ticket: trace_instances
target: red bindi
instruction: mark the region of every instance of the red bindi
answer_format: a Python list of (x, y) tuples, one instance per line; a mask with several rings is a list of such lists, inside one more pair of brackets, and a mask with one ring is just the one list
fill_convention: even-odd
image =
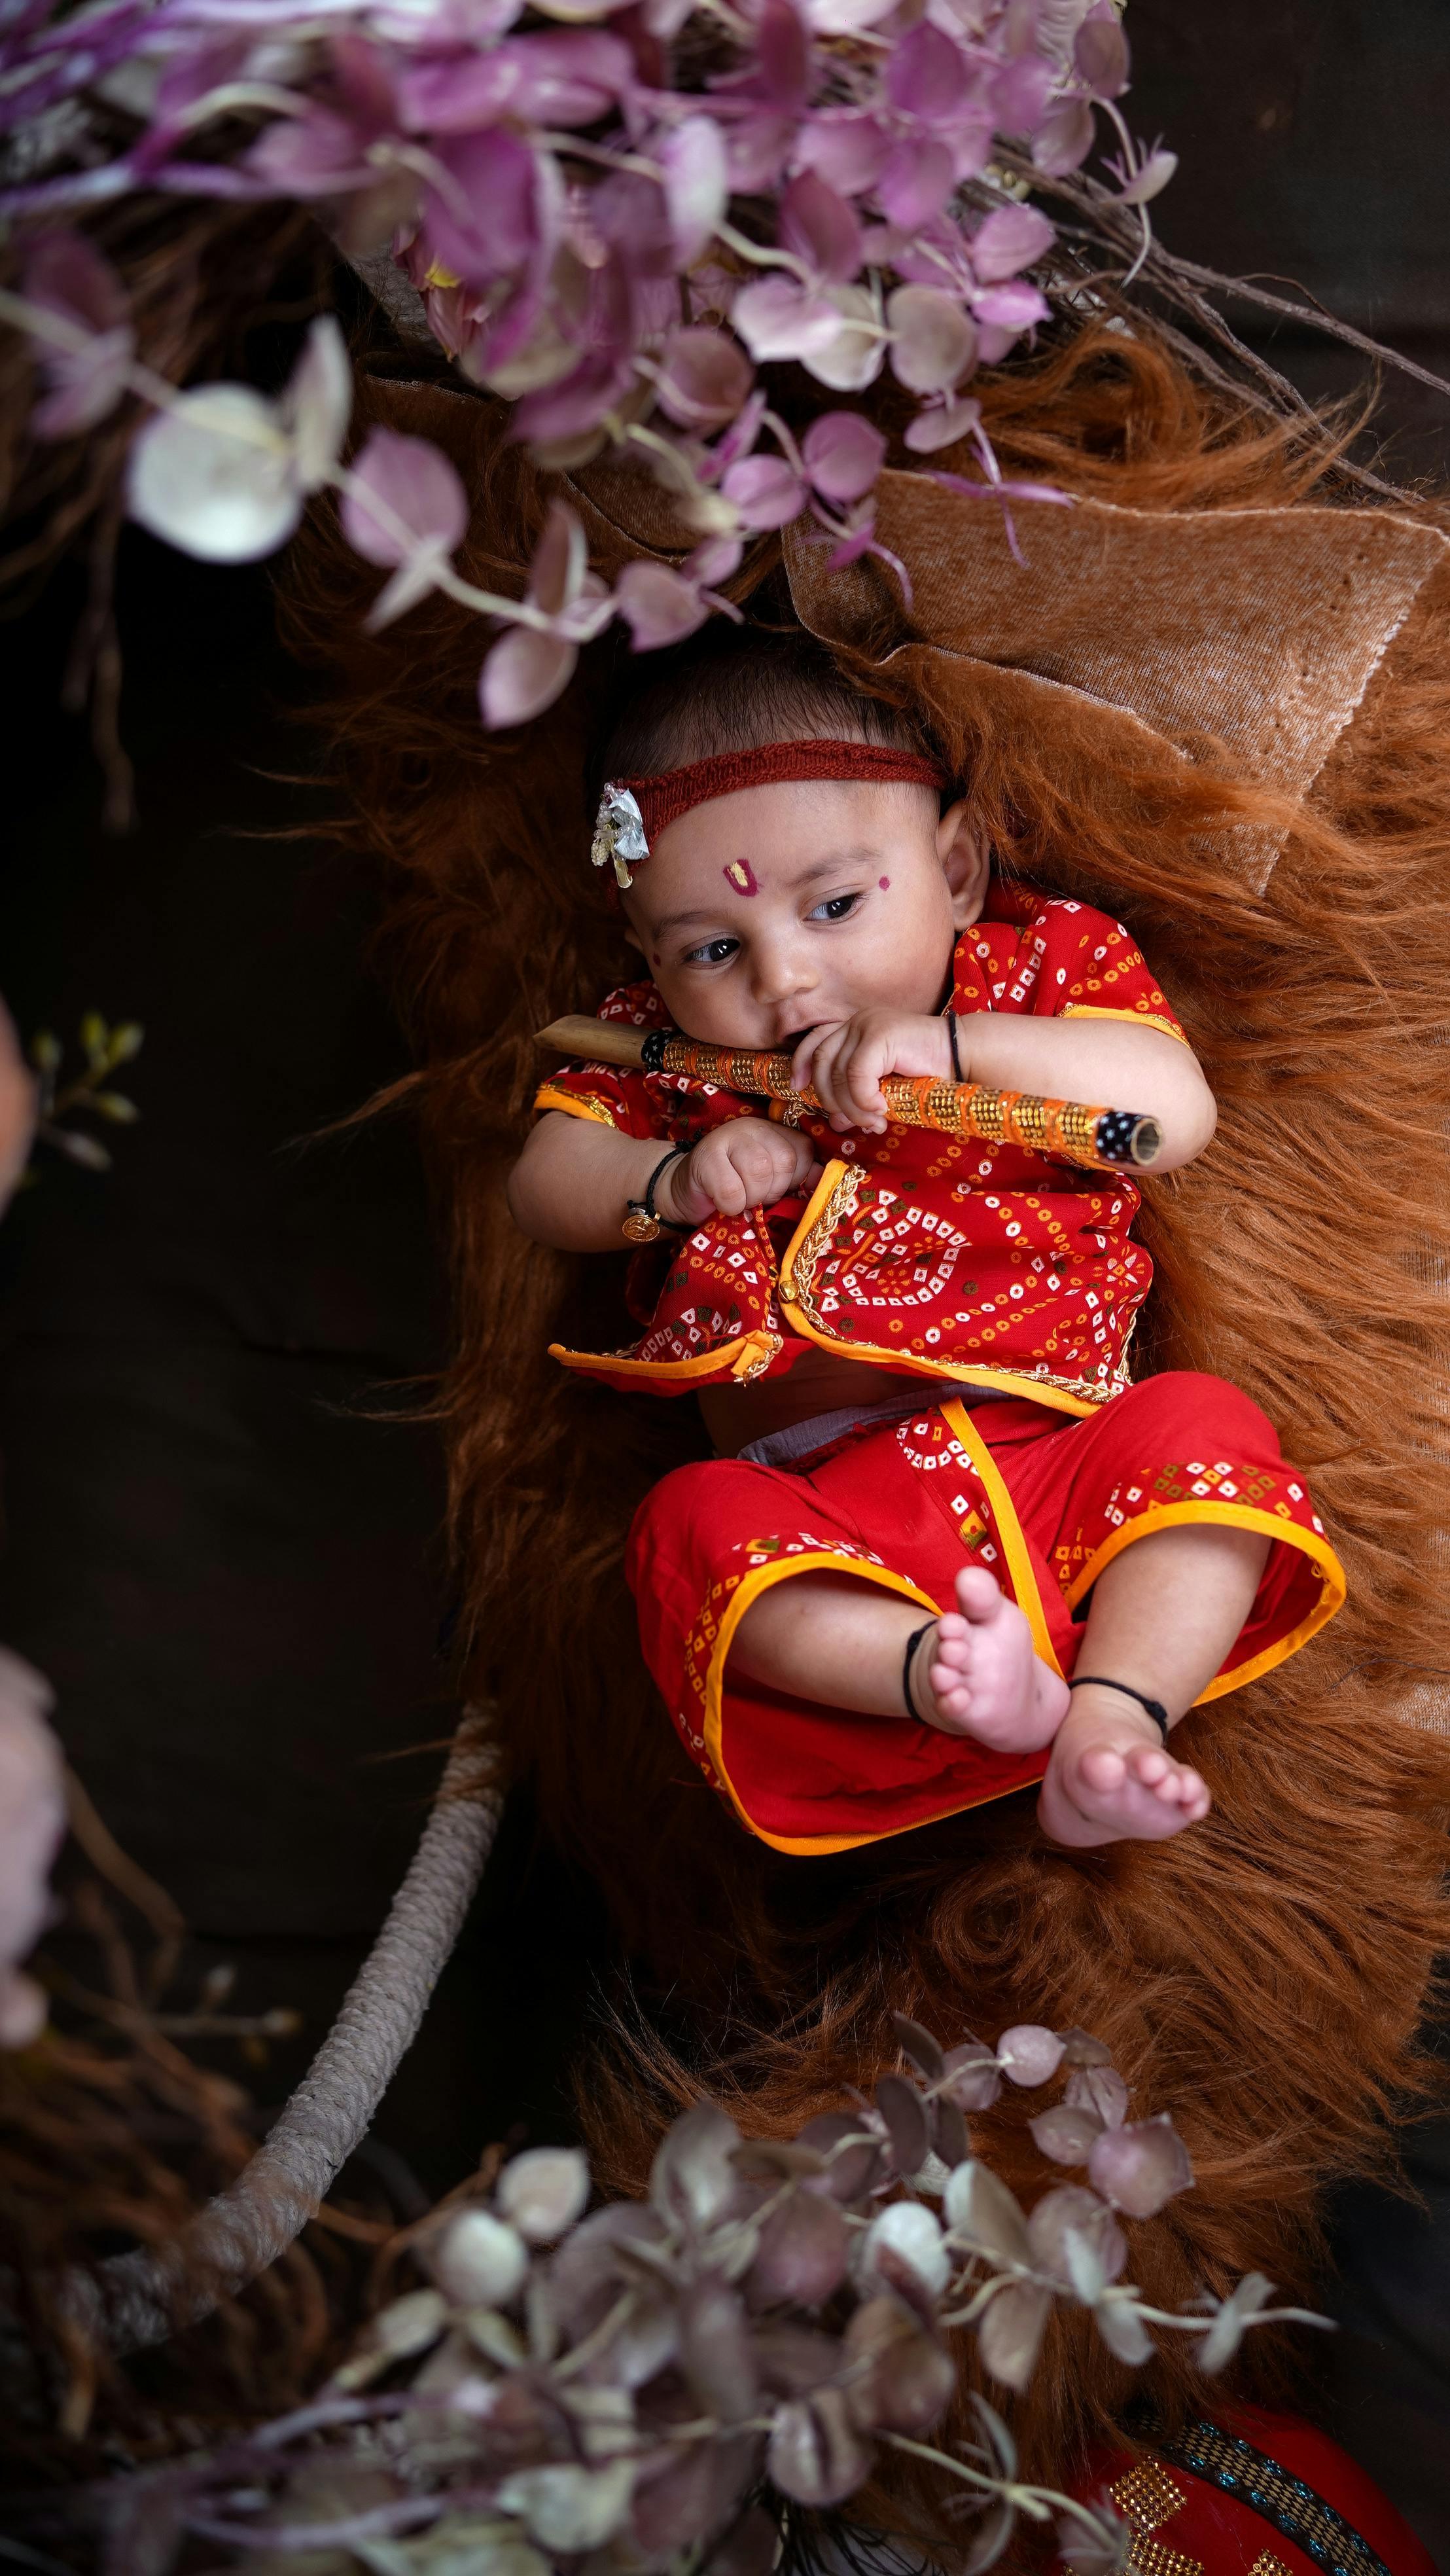
[(883, 876), (878, 881), (880, 890), (884, 891), (889, 890), (890, 885), (890, 881), (889, 877)]

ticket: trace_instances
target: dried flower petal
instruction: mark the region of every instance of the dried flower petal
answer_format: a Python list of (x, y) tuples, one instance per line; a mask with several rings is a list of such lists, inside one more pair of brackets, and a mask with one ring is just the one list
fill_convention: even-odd
[(1049, 2029), (1038, 2025), (1018, 2025), (1004, 2032), (997, 2042), (997, 2059), (1003, 2070), (1014, 2085), (1033, 2088), (1047, 2082), (1056, 2074), (1063, 2059), (1065, 2042)]
[(1030, 2122), (1030, 2133), (1041, 2152), (1055, 2162), (1067, 2165), (1086, 2164), (1096, 2142), (1104, 2133), (1104, 2124), (1095, 2112), (1085, 2106), (1079, 2107), (1060, 2102)]
[(333, 315), (321, 315), (311, 323), (306, 342), (279, 404), (282, 425), (292, 440), (297, 475), (304, 492), (322, 489), (335, 471), (350, 420), (353, 395), (352, 371), (341, 329)]
[(934, 2298), (942, 2293), (952, 2273), (951, 2259), (935, 2215), (919, 2202), (897, 2201), (882, 2210), (866, 2232), (857, 2255), (857, 2273), (863, 2289), (923, 2287)]
[(1038, 2357), (1052, 2303), (1051, 2291), (1034, 2283), (1013, 2283), (993, 2298), (983, 2314), (977, 2335), (983, 2365), (998, 2381), (1020, 2393), (1027, 2388)]
[(1118, 2278), (1127, 2262), (1127, 2248), (1122, 2233), (1106, 2204), (1083, 2185), (1067, 2184), (1051, 2190), (1033, 2208), (1027, 2230), (1031, 2264), (1067, 2288), (1076, 2287), (1068, 2240), (1071, 2235), (1091, 2250), (1104, 2283)]
[(1093, 17), (1080, 27), (1074, 41), (1074, 60), (1076, 69), (1096, 98), (1114, 99), (1121, 95), (1128, 83), (1129, 61), (1127, 40), (1117, 19)]
[(52, 1701), (49, 1688), (32, 1668), (4, 1649), (0, 1654), (0, 1857), (0, 2048), (27, 2047), (45, 2025), (48, 2001), (39, 1983), (17, 1972), (51, 1917), (48, 1872), (67, 1829), (61, 1750), (45, 1719)]
[(757, 2256), (746, 2281), (751, 2305), (766, 2306), (781, 2302), (811, 2308), (822, 2306), (845, 2278), (850, 2248), (848, 2232), (838, 2204), (816, 2193), (797, 2192), (765, 2220), (759, 2232)]
[(767, 2471), (776, 2488), (799, 2503), (819, 2508), (842, 2502), (865, 2480), (871, 2465), (871, 2452), (849, 2415), (841, 2390), (827, 2388), (808, 2399), (787, 2401), (775, 2411), (767, 2454)]
[(1141, 206), (1156, 197), (1171, 180), (1178, 166), (1178, 155), (1161, 147), (1154, 150), (1118, 190), (1118, 203)]
[(752, 371), (739, 343), (719, 331), (698, 326), (673, 332), (662, 354), (656, 389), (662, 407), (674, 422), (703, 434), (720, 428), (740, 414), (754, 386)]
[(942, 2048), (933, 2036), (920, 2024), (901, 2013), (893, 2012), (891, 2016), (892, 2026), (901, 2048), (929, 2083), (935, 2081), (945, 2072), (945, 2058)]
[(896, 288), (886, 302), (886, 321), (891, 334), (891, 366), (899, 381), (915, 391), (925, 393), (950, 390), (969, 371), (975, 355), (976, 331), (959, 300), (933, 286), (914, 284)]
[(1063, 2063), (1070, 2068), (1112, 2065), (1112, 2053), (1106, 2044), (1078, 2026), (1074, 2026), (1059, 2034), (1063, 2042)]
[(800, 351), (803, 365), (818, 381), (839, 392), (863, 391), (880, 373), (884, 358), (886, 338), (875, 296), (865, 287), (844, 286), (830, 289), (825, 300), (837, 316), (830, 338)]
[(833, 304), (792, 278), (776, 274), (742, 288), (735, 299), (730, 319), (757, 364), (780, 359), (806, 359), (835, 343), (841, 320)]
[(1089, 2177), (1094, 2187), (1114, 2206), (1134, 2218), (1154, 2216), (1171, 2198), (1193, 2185), (1193, 2172), (1187, 2152), (1167, 2113), (1145, 2122), (1110, 2128), (1093, 2146), (1089, 2161)]
[(847, 2403), (856, 2422), (863, 2427), (920, 2437), (939, 2421), (956, 2392), (956, 2368), (951, 2356), (920, 2319), (897, 2299), (884, 2293), (865, 2302), (849, 2321), (844, 2340), (846, 2357), (855, 2367), (847, 2383)]
[(798, 515), (806, 499), (805, 487), (784, 456), (762, 454), (746, 458), (729, 468), (721, 482), (721, 490), (746, 526), (759, 532), (785, 526)]
[(516, 2296), (528, 2272), (529, 2252), (516, 2230), (486, 2210), (472, 2209), (455, 2218), (441, 2238), (431, 2260), (434, 2275), (446, 2297), (459, 2306), (493, 2308), (504, 2306)]
[(1028, 2225), (1014, 2196), (1000, 2178), (977, 2159), (956, 2167), (950, 2178), (945, 2197), (946, 2217), (954, 2237), (1004, 2264), (1025, 2263), (1029, 2260)]
[(554, 703), (566, 687), (577, 662), (578, 647), (570, 641), (521, 626), (513, 626), (495, 643), (485, 660), (480, 677), (480, 703), (485, 725), (492, 730), (524, 723)]
[(35, 436), (47, 439), (75, 435), (91, 428), (111, 411), (122, 394), (135, 347), (125, 291), (115, 270), (83, 236), (67, 230), (37, 234), (26, 245), (21, 287), (26, 298), (56, 319), (88, 334), (83, 347), (73, 351), (37, 338), (32, 343), (48, 392), (36, 406), (30, 422)]
[(1095, 122), (1091, 105), (1086, 99), (1070, 99), (1061, 103), (1041, 124), (1033, 136), (1031, 150), (1034, 164), (1047, 176), (1066, 175), (1080, 167), (1092, 148), (1095, 135)]
[(500, 2212), (529, 2244), (550, 2244), (572, 2227), (587, 2205), (590, 2186), (588, 2162), (579, 2150), (571, 2148), (537, 2148), (514, 2157), (502, 2169), (496, 2195)]
[(801, 453), (812, 487), (825, 499), (845, 505), (861, 499), (875, 485), (886, 455), (886, 439), (862, 414), (837, 411), (819, 416), (809, 427), (801, 441)]
[(1046, 217), (1029, 204), (1007, 206), (988, 214), (970, 240), (971, 262), (979, 280), (985, 285), (1013, 277), (1042, 257), (1054, 238), (1053, 227)]
[(501, 2508), (520, 2515), (534, 2539), (546, 2550), (572, 2554), (602, 2547), (621, 2527), (629, 2512), (635, 2473), (632, 2460), (618, 2460), (597, 2471), (570, 2463), (521, 2470), (502, 2480), (497, 2494)]
[(875, 2105), (885, 2125), (897, 2171), (909, 2177), (918, 2171), (927, 2153), (929, 2140), (926, 2113), (921, 2095), (913, 2085), (900, 2076), (887, 2075), (878, 2082), (875, 2091)]
[(343, 528), (351, 546), (368, 561), (381, 566), (400, 566), (417, 551), (443, 557), (457, 548), (466, 532), (470, 510), (463, 484), (449, 461), (432, 443), (381, 427), (373, 429), (355, 462), (341, 508)]
[(1213, 2322), (1195, 2356), (1198, 2368), (1207, 2375), (1214, 2375), (1226, 2365), (1236, 2352), (1248, 2325), (1268, 2304), (1273, 2296), (1274, 2285), (1259, 2272), (1250, 2272), (1217, 2308)]
[[(813, 2148), (826, 2161), (820, 2183), (807, 2183), (807, 2189), (824, 2191), (845, 2204), (862, 2199), (879, 2177), (882, 2162), (881, 2149), (875, 2139), (863, 2132), (861, 2117), (842, 2112), (816, 2114), (799, 2133), (796, 2144)], [(847, 2139), (857, 2142), (846, 2147)]]
[(939, 407), (925, 407), (908, 426), (904, 434), (904, 443), (910, 451), (920, 454), (933, 454), (967, 436), (981, 425), (981, 406), (973, 397), (949, 402)]
[(711, 612), (697, 585), (672, 568), (656, 562), (640, 560), (626, 565), (616, 581), (615, 596), (618, 612), (629, 623), (635, 651), (655, 650), (679, 641), (702, 626)]
[(728, 2213), (740, 2187), (732, 2158), (741, 2138), (735, 2123), (716, 2106), (702, 2102), (676, 2122), (662, 2142), (651, 2167), (651, 2199), (664, 2217), (682, 2219), (691, 2229), (703, 2229)]
[(973, 2040), (947, 2052), (948, 2091), (960, 2109), (967, 2112), (988, 2108), (995, 2102), (1002, 2087), (994, 2050)]
[(156, 535), (202, 561), (236, 563), (258, 560), (272, 553), (293, 533), (302, 515), (302, 493), (291, 450), (276, 408), (250, 387), (224, 382), (207, 384), (177, 396), (172, 406), (147, 423), (132, 444), (127, 468), (127, 499), (131, 515)]
[(682, 269), (692, 266), (707, 250), (726, 211), (729, 191), (729, 171), (726, 145), (720, 126), (713, 117), (699, 115), (685, 118), (658, 149), (657, 157), (664, 174), (665, 203), (677, 262)]
[(1121, 2125), (1126, 2116), (1129, 2098), (1127, 2085), (1110, 2065), (1090, 2065), (1075, 2067), (1065, 2087), (1063, 2101), (1067, 2107), (1089, 2109), (1109, 2128)]
[(374, 2318), (368, 2331), (369, 2339), (376, 2349), (394, 2360), (409, 2357), (424, 2350), (437, 2340), (446, 2322), (446, 2301), (436, 2289), (426, 2289), (407, 2294), (391, 2303)]

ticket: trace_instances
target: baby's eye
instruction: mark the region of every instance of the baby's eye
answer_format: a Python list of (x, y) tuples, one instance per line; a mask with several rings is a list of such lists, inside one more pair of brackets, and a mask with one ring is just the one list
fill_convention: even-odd
[(686, 953), (684, 963), (688, 965), (701, 965), (712, 966), (722, 964), (738, 953), (740, 943), (738, 938), (723, 936)]
[(859, 893), (852, 892), (828, 899), (813, 909), (810, 917), (834, 922), (848, 918), (857, 907), (861, 899)]

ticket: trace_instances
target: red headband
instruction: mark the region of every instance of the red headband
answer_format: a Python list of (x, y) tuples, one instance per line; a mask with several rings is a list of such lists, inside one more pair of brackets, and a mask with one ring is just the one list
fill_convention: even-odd
[(672, 822), (693, 808), (741, 790), (769, 783), (810, 780), (906, 781), (942, 788), (946, 778), (934, 762), (893, 747), (862, 742), (814, 739), (770, 744), (756, 749), (721, 754), (651, 777), (628, 777), (611, 782), (635, 795), (651, 846)]
[[(858, 741), (813, 739), (769, 744), (753, 749), (722, 754), (652, 776), (615, 778), (605, 786), (593, 852), (596, 865), (613, 859), (618, 882), (629, 885), (628, 867), (639, 862), (663, 831), (692, 808), (745, 789), (769, 783), (808, 780), (918, 783), (940, 790), (947, 784), (946, 775), (934, 761), (896, 748)], [(629, 811), (618, 800), (631, 798), (639, 824), (631, 833)]]

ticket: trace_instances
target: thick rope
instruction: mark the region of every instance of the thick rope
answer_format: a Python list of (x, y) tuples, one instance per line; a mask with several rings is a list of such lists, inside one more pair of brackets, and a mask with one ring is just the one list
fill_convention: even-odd
[(115, 2352), (153, 2345), (211, 2313), (283, 2254), (316, 2210), (371, 2123), (376, 2108), (416, 2033), (438, 1977), (454, 1948), (495, 1837), (502, 1801), (499, 1755), (487, 1714), (470, 1708), (460, 1722), (433, 1813), (381, 1931), (310, 2070), (237, 2182), (213, 2200), (170, 2247), (118, 2256), (70, 2284), (74, 2307)]

